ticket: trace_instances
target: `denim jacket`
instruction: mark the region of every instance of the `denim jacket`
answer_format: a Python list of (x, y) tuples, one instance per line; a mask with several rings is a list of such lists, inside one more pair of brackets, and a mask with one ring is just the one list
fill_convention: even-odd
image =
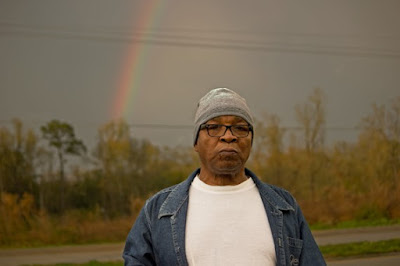
[[(199, 173), (200, 168), (190, 175), (188, 179), (179, 184), (163, 190), (147, 200), (131, 230), (128, 235), (123, 253), (125, 265), (160, 265), (164, 266), (175, 265), (188, 265), (185, 248), (185, 230), (188, 205), (189, 189), (194, 177)], [(300, 208), (293, 197), (285, 190), (263, 183), (250, 171), (246, 169), (246, 175), (253, 179), (259, 191), (268, 217), (275, 246), (277, 265), (327, 265), (313, 237)]]

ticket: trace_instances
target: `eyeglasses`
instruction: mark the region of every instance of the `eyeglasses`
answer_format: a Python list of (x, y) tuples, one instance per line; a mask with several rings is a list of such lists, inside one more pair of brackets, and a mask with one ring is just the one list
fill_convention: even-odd
[(230, 129), (231, 133), (235, 136), (241, 138), (248, 137), (250, 130), (252, 133), (253, 129), (254, 128), (250, 125), (230, 125), (210, 124), (203, 124), (200, 126), (200, 130), (205, 129), (207, 129), (207, 132), (209, 136), (214, 137), (220, 137), (225, 135), (227, 130)]

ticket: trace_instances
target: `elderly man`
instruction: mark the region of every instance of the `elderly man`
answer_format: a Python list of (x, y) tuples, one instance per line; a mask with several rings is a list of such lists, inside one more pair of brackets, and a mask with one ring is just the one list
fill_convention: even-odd
[(252, 117), (245, 100), (234, 91), (224, 88), (219, 88), (210, 91), (199, 101), (195, 117), (194, 148), (200, 159), (200, 168), (192, 173), (184, 182), (161, 191), (152, 197), (146, 202), (128, 236), (123, 254), (126, 265), (256, 265), (326, 265), (316, 244), (300, 208), (293, 197), (285, 190), (261, 182), (252, 172), (245, 168), (245, 164), (250, 154), (254, 134)]

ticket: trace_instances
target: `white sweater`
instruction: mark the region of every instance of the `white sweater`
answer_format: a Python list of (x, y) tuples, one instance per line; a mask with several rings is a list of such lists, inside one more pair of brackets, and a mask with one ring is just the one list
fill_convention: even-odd
[(235, 265), (276, 265), (276, 260), (274, 244), (266, 212), (257, 188), (251, 178), (241, 184), (234, 186), (211, 186), (206, 184), (196, 177), (191, 185), (189, 193), (189, 202), (186, 226), (186, 238), (185, 242), (187, 259), (190, 266)]

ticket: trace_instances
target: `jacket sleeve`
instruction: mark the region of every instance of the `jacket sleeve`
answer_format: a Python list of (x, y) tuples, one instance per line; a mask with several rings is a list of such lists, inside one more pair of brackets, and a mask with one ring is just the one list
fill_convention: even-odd
[(123, 253), (124, 265), (126, 266), (147, 265), (156, 265), (151, 235), (150, 221), (149, 220), (148, 215), (146, 215), (146, 204), (142, 209), (131, 230), (128, 235)]
[(300, 227), (300, 231), (301, 239), (303, 240), (303, 244), (302, 253), (300, 257), (300, 261), (299, 265), (305, 266), (312, 265), (318, 266), (322, 266), (327, 265), (322, 254), (320, 251), (318, 246), (312, 234), (308, 224), (299, 206), (296, 204), (297, 209), (296, 212), (297, 213)]

